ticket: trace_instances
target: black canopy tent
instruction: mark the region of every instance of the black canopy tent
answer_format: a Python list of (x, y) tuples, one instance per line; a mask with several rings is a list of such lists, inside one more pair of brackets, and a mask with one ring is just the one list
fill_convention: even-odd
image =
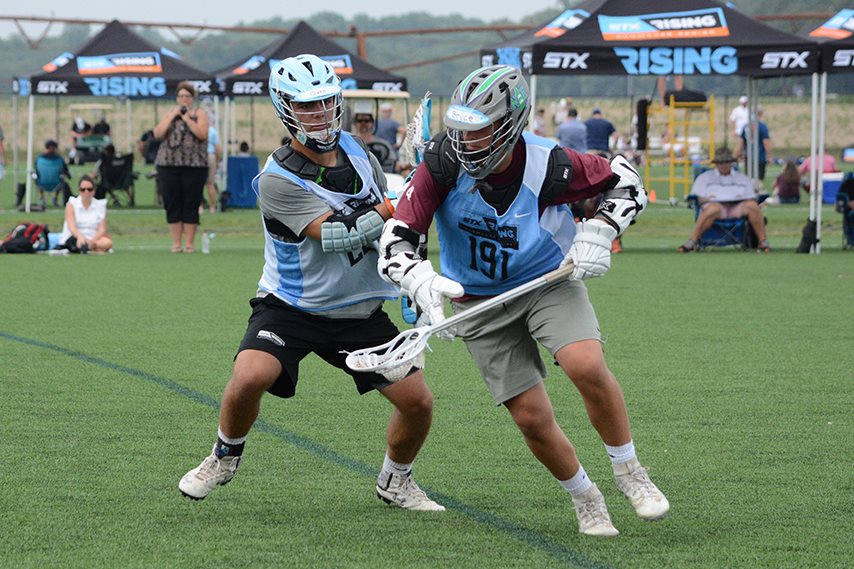
[(781, 31), (754, 20), (731, 6), (714, 0), (607, 0), (570, 33), (533, 44), (532, 67), (534, 74), (553, 75), (596, 74), (601, 75), (739, 75), (755, 78), (810, 74), (818, 70), (818, 49), (814, 41)]
[[(307, 53), (316, 55), (331, 65), (340, 79), (346, 96), (346, 91), (365, 90), (381, 93), (406, 93), (407, 78), (391, 74), (373, 65), (322, 35), (304, 21), (300, 21), (285, 35), (258, 51), (238, 61), (215, 72), (221, 93), (225, 96), (225, 147), (226, 159), (230, 150), (228, 142), (233, 138), (235, 115), (230, 100), (235, 97), (254, 96), (258, 95), (267, 97), (269, 76), (272, 65), (286, 58)], [(254, 149), (254, 108), (253, 104), (250, 122)]]
[[(696, 75), (747, 75), (747, 93), (749, 98), (751, 122), (755, 122), (758, 90), (756, 80), (762, 78), (815, 73), (819, 69), (818, 46), (815, 41), (775, 29), (751, 18), (730, 5), (714, 0), (606, 0), (588, 18), (569, 33), (533, 45), (532, 69), (535, 74), (552, 75), (580, 75), (584, 74), (641, 76)], [(754, 178), (759, 152), (757, 141), (751, 140), (747, 150), (752, 159), (748, 161), (749, 174)]]
[(574, 9), (568, 9), (542, 25), (530, 29), (514, 37), (481, 48), (481, 60), (483, 67), (498, 63), (510, 65), (520, 68), (529, 73), (532, 71), (532, 47), (537, 43), (562, 36), (567, 32), (576, 28), (596, 10), (606, 0), (587, 0)]
[(391, 74), (370, 64), (319, 33), (304, 21), (300, 21), (288, 34), (247, 57), (214, 73), (218, 79), (222, 93), (229, 97), (252, 95), (266, 95), (269, 75), (271, 65), (283, 59), (305, 53), (311, 53), (330, 63), (342, 81), (342, 86), (345, 90), (362, 89), (391, 92), (406, 91), (407, 83), (404, 77)]
[[(13, 82), (13, 94), (29, 97), (27, 169), (33, 164), (33, 134), (34, 96), (70, 96), (121, 97), (127, 99), (128, 131), (128, 145), (131, 141), (129, 120), (131, 99), (167, 97), (174, 94), (177, 86), (181, 81), (191, 81), (200, 95), (215, 94), (213, 76), (182, 61), (180, 56), (141, 37), (117, 20), (113, 20), (75, 52), (65, 52), (29, 76), (17, 77)], [(25, 208), (30, 211), (32, 176), (27, 176), (27, 184)]]

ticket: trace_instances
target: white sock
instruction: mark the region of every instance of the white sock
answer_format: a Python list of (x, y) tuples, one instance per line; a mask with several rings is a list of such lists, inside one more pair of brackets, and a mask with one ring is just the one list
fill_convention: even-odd
[(588, 490), (593, 484), (587, 475), (583, 466), (579, 465), (579, 469), (575, 475), (570, 479), (559, 482), (562, 487), (573, 496), (577, 496)]
[(605, 447), (612, 464), (619, 464), (627, 462), (636, 457), (635, 447), (632, 440), (624, 445), (614, 447), (606, 444)]
[(218, 427), (218, 435), (219, 439), (226, 443), (230, 445), (238, 445), (246, 442), (247, 436), (236, 438), (230, 438), (225, 435), (224, 434), (220, 427)]
[(410, 473), (412, 469), (412, 463), (399, 463), (390, 459), (388, 453), (386, 453), (383, 464), (383, 466), (378, 478), (382, 486), (387, 486), (387, 481), (393, 474), (406, 475)]

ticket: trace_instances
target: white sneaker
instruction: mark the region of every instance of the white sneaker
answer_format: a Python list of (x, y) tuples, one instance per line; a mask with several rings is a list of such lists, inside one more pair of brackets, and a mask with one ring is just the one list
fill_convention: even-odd
[(388, 477), (382, 487), (382, 481), (378, 481), (376, 488), (377, 497), (386, 503), (406, 509), (418, 511), (445, 511), (444, 507), (429, 498), (423, 490), (415, 483), (410, 474), (403, 475), (395, 473)]
[(665, 496), (650, 479), (646, 468), (642, 467), (636, 457), (627, 462), (613, 465), (617, 487), (631, 502), (636, 511), (637, 515), (643, 519), (651, 521), (662, 519), (669, 510), (669, 502)]
[(612, 524), (603, 496), (594, 483), (591, 488), (577, 496), (573, 496), (572, 499), (579, 525), (579, 532), (586, 535), (606, 537), (616, 536), (620, 533)]
[(197, 467), (191, 470), (183, 476), (178, 485), (180, 491), (183, 495), (195, 500), (202, 500), (217, 486), (225, 485), (232, 479), (237, 468), (241, 457), (237, 456), (229, 456), (219, 459), (212, 453)]

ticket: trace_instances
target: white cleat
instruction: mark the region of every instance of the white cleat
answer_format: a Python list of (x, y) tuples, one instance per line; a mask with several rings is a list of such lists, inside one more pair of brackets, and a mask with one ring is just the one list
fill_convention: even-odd
[(580, 495), (571, 497), (579, 524), (579, 532), (586, 535), (605, 537), (619, 536), (619, 532), (612, 524), (603, 496), (594, 483), (591, 488)]
[(405, 509), (417, 511), (445, 511), (444, 507), (429, 498), (423, 490), (415, 483), (410, 474), (403, 475), (393, 474), (384, 481), (378, 481), (376, 488), (377, 497), (387, 504), (395, 505)]
[(179, 482), (178, 488), (183, 495), (195, 500), (202, 500), (217, 486), (225, 485), (232, 479), (237, 468), (241, 457), (237, 456), (230, 456), (219, 459), (212, 453), (197, 467), (186, 473)]
[(618, 489), (629, 499), (635, 509), (638, 516), (645, 520), (652, 521), (659, 520), (665, 517), (669, 510), (669, 502), (665, 496), (650, 479), (646, 468), (642, 467), (636, 457), (625, 463), (613, 465), (614, 472)]

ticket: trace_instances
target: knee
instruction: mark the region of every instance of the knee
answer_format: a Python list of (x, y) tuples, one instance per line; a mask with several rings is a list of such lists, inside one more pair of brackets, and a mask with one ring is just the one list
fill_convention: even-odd
[(554, 415), (551, 409), (545, 411), (532, 408), (523, 408), (521, 409), (516, 409), (513, 414), (513, 419), (520, 431), (526, 439), (541, 439), (555, 421)]
[(426, 387), (412, 395), (399, 403), (397, 407), (401, 413), (407, 416), (428, 419), (432, 417), (434, 403), (432, 394)]
[(231, 393), (241, 398), (257, 396), (263, 393), (276, 381), (277, 377), (273, 377), (268, 371), (254, 367), (236, 366), (226, 387), (226, 391)]
[(590, 390), (599, 390), (607, 387), (612, 380), (613, 377), (602, 358), (585, 358), (574, 362), (564, 370), (572, 381), (581, 391)]

